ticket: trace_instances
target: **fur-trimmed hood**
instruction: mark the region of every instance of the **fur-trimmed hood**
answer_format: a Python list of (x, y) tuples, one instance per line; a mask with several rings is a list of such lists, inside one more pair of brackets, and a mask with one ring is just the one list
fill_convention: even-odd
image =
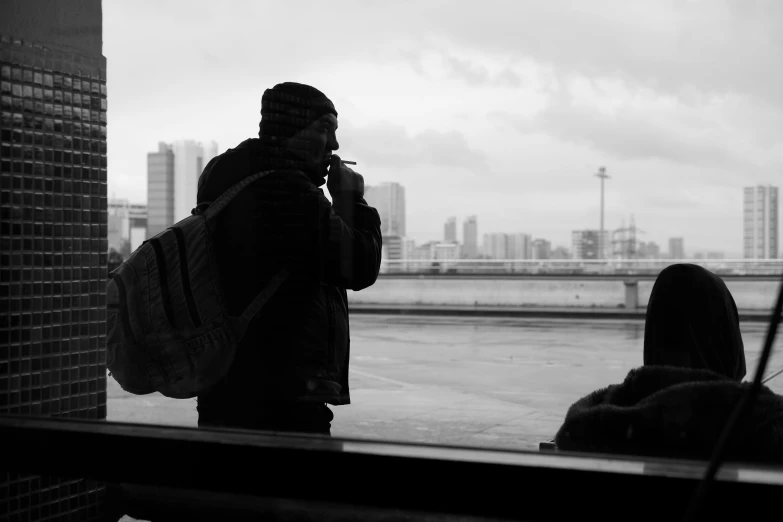
[[(583, 398), (571, 406), (555, 439), (558, 448), (563, 450), (650, 455), (664, 457), (699, 458), (705, 459), (709, 457), (733, 409), (750, 383), (742, 383), (711, 371), (661, 366), (647, 366), (632, 370), (623, 383), (598, 390)], [(763, 385), (759, 395), (735, 433), (734, 443), (727, 454), (728, 459), (783, 463), (783, 399)]]

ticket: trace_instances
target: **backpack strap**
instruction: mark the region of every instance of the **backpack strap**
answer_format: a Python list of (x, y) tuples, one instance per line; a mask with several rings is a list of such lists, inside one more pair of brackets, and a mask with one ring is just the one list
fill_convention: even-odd
[(222, 194), (212, 203), (201, 203), (191, 212), (194, 214), (202, 214), (208, 222), (218, 215), (230, 202), (233, 198), (249, 185), (254, 182), (276, 171), (274, 170), (268, 170), (255, 173), (245, 178), (228, 189)]
[(274, 275), (262, 290), (247, 307), (239, 317), (229, 317), (229, 324), (237, 339), (241, 339), (250, 323), (283, 282), (287, 279), (289, 274), (288, 269), (284, 268)]
[[(229, 326), (239, 341), (241, 339), (250, 323), (283, 282), (287, 279), (289, 272), (286, 268), (282, 268), (279, 272), (275, 274), (261, 291), (247, 307), (239, 317), (228, 317)], [(276, 171), (268, 170), (255, 173), (245, 178), (228, 189), (212, 203), (201, 203), (193, 210), (193, 214), (202, 214), (207, 222), (214, 218), (229, 204), (232, 199), (250, 184)]]

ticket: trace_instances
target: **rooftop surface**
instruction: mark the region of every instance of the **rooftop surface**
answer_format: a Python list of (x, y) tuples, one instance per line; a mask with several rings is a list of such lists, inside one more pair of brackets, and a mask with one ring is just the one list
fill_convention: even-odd
[[(417, 316), (352, 315), (351, 405), (333, 407), (332, 435), (340, 437), (463, 445), (512, 449), (537, 449), (540, 441), (553, 438), (571, 403), (598, 388), (622, 381), (629, 370), (642, 363), (644, 322), (640, 320), (600, 320)], [(185, 426), (197, 426), (196, 400), (176, 400), (156, 394), (137, 396), (124, 392), (112, 378), (108, 378), (108, 421)], [(759, 323), (742, 323), (749, 379), (753, 376), (767, 326)], [(783, 367), (783, 335), (778, 336), (767, 374)], [(775, 393), (783, 393), (783, 374), (767, 384)]]

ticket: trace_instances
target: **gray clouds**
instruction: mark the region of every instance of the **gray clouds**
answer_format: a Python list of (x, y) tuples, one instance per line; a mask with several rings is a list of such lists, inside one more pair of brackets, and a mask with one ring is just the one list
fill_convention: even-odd
[(776, 0), (728, 0), (713, 2), (683, 2), (672, 0), (645, 3), (617, 0), (525, 2), (487, 0), (459, 10), (438, 10), (431, 8), (427, 23), (458, 44), (486, 51), (530, 57), (542, 64), (552, 65), (560, 74), (617, 77), (667, 93), (680, 94), (692, 87), (704, 94), (738, 93), (754, 95), (779, 108), (783, 108), (783, 69), (779, 64), (783, 40), (783, 3)]
[(416, 134), (409, 134), (403, 126), (385, 122), (365, 127), (354, 127), (349, 124), (342, 124), (337, 134), (342, 149), (350, 150), (351, 154), (366, 161), (392, 168), (404, 168), (422, 165), (463, 169), (477, 173), (486, 174), (489, 170), (484, 153), (469, 146), (465, 136), (457, 131), (440, 131), (428, 129)]
[(731, 134), (708, 121), (696, 122), (694, 117), (686, 125), (682, 120), (688, 118), (656, 118), (653, 111), (647, 114), (629, 109), (621, 109), (612, 114), (592, 109), (570, 105), (552, 105), (532, 117), (516, 117), (501, 113), (492, 114), (491, 119), (501, 124), (509, 124), (522, 134), (543, 133), (566, 142), (586, 144), (612, 158), (624, 160), (652, 160), (659, 159), (677, 164), (735, 172), (761, 172), (775, 167), (757, 162), (757, 157), (736, 149), (731, 142)]

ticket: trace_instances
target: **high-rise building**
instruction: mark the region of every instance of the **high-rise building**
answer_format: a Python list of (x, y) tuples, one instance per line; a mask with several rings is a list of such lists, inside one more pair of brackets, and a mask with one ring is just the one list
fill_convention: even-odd
[[(432, 259), (442, 262), (445, 261), (452, 261), (460, 259), (461, 255), (461, 245), (455, 242), (445, 242), (441, 243), (435, 243), (431, 246), (432, 252)], [(441, 266), (449, 266), (448, 264)]]
[[(132, 229), (143, 228), (146, 236), (147, 218), (147, 206), (142, 204), (132, 204), (126, 199), (109, 199), (108, 204), (108, 244), (109, 250), (115, 250), (124, 257), (128, 257), (138, 246), (134, 247), (131, 238)], [(136, 235), (140, 234), (137, 230)]]
[(778, 259), (779, 231), (779, 210), (778, 187), (760, 185), (755, 187), (744, 187), (743, 241), (744, 259)]
[(509, 259), (523, 260), (532, 259), (532, 237), (528, 234), (516, 233), (518, 234), (508, 234), (506, 237), (506, 258)]
[(456, 217), (449, 217), (444, 225), (444, 242), (457, 242), (457, 221)]
[[(599, 244), (600, 230), (588, 229), (586, 230), (578, 230), (572, 232), (572, 255), (574, 259), (585, 259), (589, 260), (600, 259), (599, 252)], [(604, 230), (603, 240), (602, 245), (609, 245), (609, 232)]]
[(463, 223), (463, 245), (462, 254), (465, 258), (472, 259), (477, 258), (479, 253), (478, 234), (477, 216), (468, 216)]
[(572, 254), (566, 247), (562, 246), (558, 246), (552, 250), (551, 254), (550, 259), (560, 260), (567, 259), (572, 259)]
[(148, 236), (152, 237), (181, 220), (191, 215), (191, 210), (197, 205), (197, 192), (198, 180), (206, 164), (217, 155), (217, 144), (213, 142), (202, 143), (190, 140), (183, 140), (169, 144), (160, 142), (158, 152), (148, 154), (148, 199), (149, 213)]
[(198, 180), (206, 164), (217, 155), (217, 144), (213, 142), (202, 143), (190, 140), (184, 140), (173, 142), (172, 147), (174, 158), (174, 223), (186, 218), (191, 215), (191, 210), (197, 205), (197, 190)]
[(174, 154), (170, 145), (160, 142), (158, 152), (148, 153), (148, 222), (147, 233), (148, 237), (153, 237), (174, 224), (174, 201)]
[(507, 259), (507, 248), (508, 246), (507, 235), (502, 233), (483, 234), (483, 241), (482, 254), (490, 259)]
[(405, 190), (403, 186), (395, 182), (386, 182), (378, 185), (365, 187), (365, 199), (371, 207), (375, 207), (381, 217), (381, 231), (382, 235), (394, 236), (405, 236), (406, 230), (406, 223)]
[[(107, 119), (106, 60), (102, 53), (102, 13), (100, 0), (64, 0), (42, 3), (23, 0), (3, 0), (0, 12), (0, 246), (0, 414), (47, 416), (95, 420), (106, 419), (106, 330), (105, 289), (107, 274)], [(1, 518), (12, 520), (57, 519), (104, 520), (105, 486), (91, 480), (23, 475), (6, 469), (0, 476)], [(3, 451), (15, 451), (9, 445)]]
[(532, 259), (550, 259), (552, 251), (551, 243), (544, 239), (535, 239), (532, 243)]
[(110, 209), (107, 218), (107, 235), (109, 252), (113, 250), (119, 253), (124, 258), (130, 254), (130, 246), (129, 235), (126, 237), (125, 233), (126, 229), (129, 233), (129, 220), (126, 213), (120, 212), (112, 212)]
[(638, 250), (638, 257), (642, 259), (660, 259), (660, 247), (657, 243), (653, 242), (640, 242)]
[(399, 236), (392, 236), (386, 235), (382, 237), (382, 272), (395, 271), (400, 271), (402, 268), (400, 261), (404, 259), (405, 249), (405, 241), (403, 237)]
[(684, 240), (682, 237), (678, 237), (674, 238), (669, 238), (669, 258), (677, 260), (681, 260), (685, 259)]

